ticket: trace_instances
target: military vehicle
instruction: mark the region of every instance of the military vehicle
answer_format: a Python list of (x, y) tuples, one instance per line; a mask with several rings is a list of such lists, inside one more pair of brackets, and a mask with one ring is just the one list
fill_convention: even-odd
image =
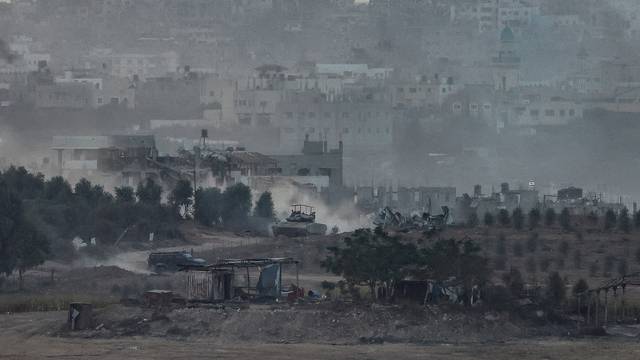
[(325, 235), (328, 227), (324, 224), (316, 223), (315, 221), (316, 217), (315, 208), (305, 205), (300, 205), (292, 205), (290, 216), (286, 218), (286, 220), (273, 226), (273, 232), (275, 236), (283, 235), (290, 237), (299, 237), (313, 235)]
[(161, 252), (151, 253), (148, 258), (148, 268), (157, 273), (179, 271), (182, 267), (189, 266), (206, 266), (206, 260), (199, 258), (195, 258), (188, 252), (182, 251), (180, 252)]

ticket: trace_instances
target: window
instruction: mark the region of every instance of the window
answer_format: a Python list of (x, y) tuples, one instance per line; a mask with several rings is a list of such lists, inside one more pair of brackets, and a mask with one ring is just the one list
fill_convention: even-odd
[(97, 103), (99, 104), (103, 104), (103, 99), (102, 97), (98, 97), (97, 99)]
[(570, 109), (569, 112), (569, 116), (575, 116), (575, 111), (574, 109)]
[(293, 113), (291, 112), (286, 112), (285, 115), (287, 119), (292, 119), (293, 117)]
[(349, 118), (349, 113), (347, 112), (343, 112), (342, 115), (342, 117), (346, 119), (347, 118)]
[(260, 101), (260, 107), (264, 107), (263, 108), (267, 106), (267, 102), (265, 101)]
[(309, 118), (311, 119), (315, 118), (315, 112), (309, 112), (308, 115)]
[(564, 110), (560, 110), (559, 113), (560, 116), (563, 117), (566, 115), (566, 111), (563, 109)]
[(535, 109), (531, 109), (533, 110), (530, 110), (530, 116), (536, 117), (539, 116), (539, 110)]
[(210, 97), (214, 97), (215, 96), (215, 92), (214, 91), (210, 91), (209, 94)]
[(343, 134), (348, 134), (349, 132), (349, 128), (343, 128)]
[(416, 88), (410, 88), (409, 91), (411, 93), (416, 93), (417, 89), (416, 91)]
[(454, 103), (453, 106), (453, 111), (456, 112), (460, 112), (462, 109), (462, 104), (460, 103)]
[(545, 116), (550, 117), (555, 116), (555, 110), (550, 109), (546, 109), (548, 110), (545, 110)]

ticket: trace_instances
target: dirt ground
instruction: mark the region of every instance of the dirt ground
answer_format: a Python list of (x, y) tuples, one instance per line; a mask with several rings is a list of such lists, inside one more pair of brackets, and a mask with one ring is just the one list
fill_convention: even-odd
[(382, 344), (346, 345), (307, 343), (288, 344), (284, 343), (237, 342), (225, 342), (214, 336), (183, 339), (173, 339), (135, 336), (123, 338), (103, 339), (58, 337), (51, 333), (42, 332), (43, 328), (54, 328), (65, 320), (66, 312), (47, 312), (9, 315), (0, 315), (0, 359), (196, 359), (305, 359), (390, 359), (403, 360), (407, 359), (506, 360), (557, 360), (582, 360), (586, 359), (635, 360), (640, 358), (640, 345), (637, 339), (629, 340), (618, 338), (587, 338), (570, 340), (558, 338), (516, 340), (503, 342), (446, 342), (435, 344), (412, 345), (387, 343)]
[[(640, 359), (640, 337), (621, 337), (584, 338), (568, 337), (563, 327), (530, 327), (503, 314), (463, 314), (435, 309), (360, 309), (352, 307), (333, 309), (330, 304), (296, 306), (292, 308), (285, 304), (191, 308), (181, 308), (159, 314), (148, 309), (119, 305), (120, 298), (140, 295), (144, 290), (162, 288), (180, 292), (184, 284), (179, 275), (151, 275), (145, 267), (149, 250), (129, 250), (103, 261), (89, 261), (72, 264), (49, 264), (26, 274), (26, 292), (13, 291), (0, 295), (0, 301), (17, 302), (33, 299), (65, 297), (59, 300), (90, 301), (101, 305), (94, 313), (99, 329), (71, 334), (63, 330), (67, 315), (65, 311), (34, 312), (0, 315), (0, 359), (124, 359), (191, 359), (196, 358), (237, 359), (253, 358), (268, 359), (489, 359), (549, 360), (596, 359), (619, 360)], [(481, 244), (487, 257), (496, 258), (496, 243), (501, 232), (505, 238), (507, 267), (520, 268), (528, 281), (542, 283), (550, 271), (560, 271), (570, 284), (580, 277), (586, 278), (592, 286), (606, 280), (604, 264), (607, 257), (615, 257), (615, 263), (625, 260), (629, 271), (640, 270), (634, 255), (639, 234), (604, 233), (598, 231), (584, 232), (580, 236), (557, 229), (515, 231), (507, 229), (450, 229), (438, 237), (470, 238)], [(299, 239), (253, 237), (246, 234), (219, 233), (194, 227), (185, 232), (187, 241), (183, 244), (175, 244), (165, 250), (190, 250), (212, 262), (222, 258), (291, 256), (302, 261), (300, 280), (304, 288), (318, 290), (323, 280), (336, 281), (340, 279), (323, 272), (319, 263), (324, 257), (326, 247), (339, 241), (340, 237), (330, 236)], [(525, 262), (533, 258), (538, 265), (546, 258), (551, 263), (547, 270), (537, 265), (535, 271), (526, 271)], [(536, 250), (527, 250), (526, 242), (538, 232)], [(581, 250), (582, 264), (574, 265), (573, 252)], [(565, 241), (570, 245), (566, 256), (561, 253), (559, 244)], [(514, 252), (517, 242), (525, 248), (521, 257)], [(293, 282), (295, 273), (284, 274), (285, 281)], [(589, 270), (592, 264), (598, 264), (598, 271), (592, 274)], [(55, 269), (55, 281), (49, 281), (50, 269)], [(615, 264), (610, 270), (611, 276), (617, 276)], [(494, 277), (499, 281), (500, 271)]]

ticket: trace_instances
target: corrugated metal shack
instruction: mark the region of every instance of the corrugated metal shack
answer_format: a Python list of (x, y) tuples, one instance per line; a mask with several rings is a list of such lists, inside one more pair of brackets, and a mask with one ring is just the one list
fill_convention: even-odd
[(296, 277), (296, 286), (299, 286), (298, 266), (299, 261), (289, 258), (264, 258), (260, 259), (225, 259), (214, 265), (203, 267), (186, 267), (182, 269), (185, 273), (186, 296), (188, 301), (201, 302), (221, 302), (239, 297), (248, 299), (263, 298), (278, 298), (282, 296), (282, 276), (283, 268), (289, 265), (295, 265)]

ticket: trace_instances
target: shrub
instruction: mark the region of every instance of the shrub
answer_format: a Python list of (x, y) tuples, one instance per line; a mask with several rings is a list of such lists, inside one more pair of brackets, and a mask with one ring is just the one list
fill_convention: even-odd
[(504, 234), (500, 233), (497, 241), (496, 248), (496, 254), (500, 256), (502, 256), (506, 255), (506, 239)]
[(556, 213), (554, 209), (552, 208), (550, 208), (546, 210), (545, 215), (545, 225), (547, 226), (553, 226), (556, 220)]
[(616, 257), (612, 255), (609, 255), (605, 257), (603, 272), (603, 276), (610, 276), (610, 274), (613, 269), (614, 265), (616, 261)]
[(625, 259), (621, 259), (620, 261), (619, 259), (618, 265), (617, 272), (618, 270), (618, 275), (622, 277), (628, 274), (628, 269), (627, 262)]
[(538, 247), (538, 233), (532, 233), (529, 237), (526, 242), (526, 247), (529, 252), (532, 253), (536, 252)]
[(575, 283), (572, 292), (575, 296), (579, 296), (577, 295), (582, 294), (589, 290), (589, 286), (585, 279), (579, 279), (579, 281)]
[(510, 225), (511, 221), (509, 214), (509, 212), (505, 209), (501, 209), (498, 214), (498, 221), (501, 226), (505, 227)]
[(467, 226), (470, 228), (474, 228), (478, 226), (479, 222), (478, 216), (476, 212), (472, 212), (467, 220)]
[(523, 247), (521, 242), (520, 241), (516, 241), (513, 246), (513, 254), (517, 257), (522, 257), (523, 255)]
[(530, 228), (532, 229), (536, 228), (539, 224), (541, 217), (540, 210), (536, 208), (530, 210), (528, 217), (529, 223)]
[(561, 213), (559, 217), (559, 222), (561, 226), (565, 231), (569, 231), (572, 229), (571, 218), (569, 210), (566, 208), (564, 208)]
[(524, 224), (524, 215), (521, 209), (520, 208), (516, 208), (512, 213), (512, 218), (514, 226), (515, 229), (520, 230), (523, 228)]
[(492, 226), (495, 224), (495, 220), (493, 214), (489, 212), (486, 212), (484, 216), (484, 222), (485, 226), (491, 227)]
[(570, 247), (568, 242), (566, 241), (562, 241), (559, 245), (558, 250), (561, 255), (562, 255), (565, 259), (568, 254)]
[(546, 299), (550, 305), (554, 306), (558, 306), (565, 300), (566, 296), (566, 291), (565, 284), (558, 272), (552, 272), (549, 277), (546, 292)]
[(503, 275), (503, 280), (505, 284), (510, 291), (512, 296), (516, 298), (520, 297), (525, 285), (521, 274), (519, 270), (515, 269), (511, 269), (511, 270)]
[(605, 230), (609, 230), (613, 229), (616, 223), (616, 216), (615, 212), (611, 209), (608, 209), (605, 214), (605, 219), (604, 226)]
[(623, 208), (620, 213), (620, 214), (618, 218), (618, 229), (626, 233), (629, 233), (631, 229), (631, 221), (629, 217), (629, 213), (627, 208)]

